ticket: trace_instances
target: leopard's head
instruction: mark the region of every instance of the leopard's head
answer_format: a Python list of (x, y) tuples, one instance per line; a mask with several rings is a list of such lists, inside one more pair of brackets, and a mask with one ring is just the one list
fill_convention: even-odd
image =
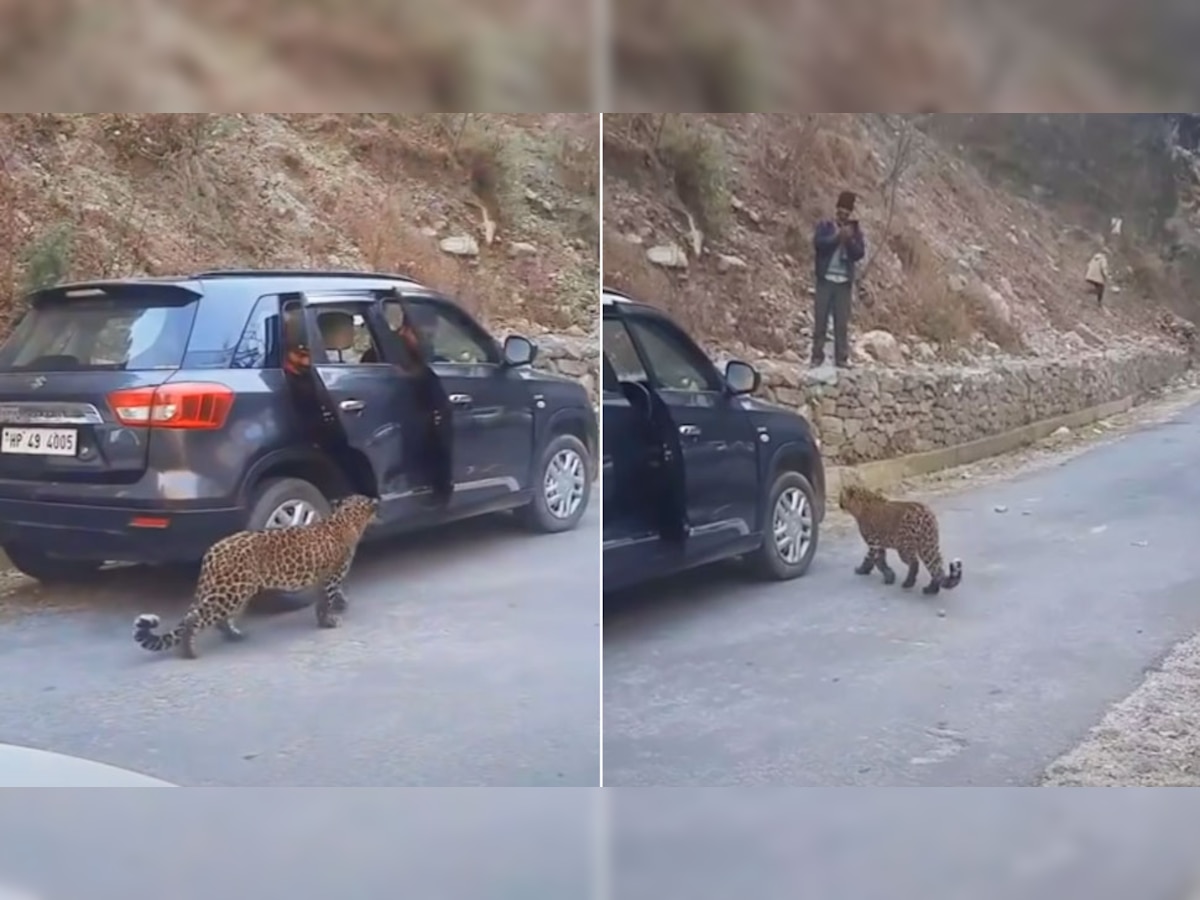
[(371, 522), (376, 521), (381, 501), (377, 498), (358, 494), (354, 494), (340, 500), (335, 504), (331, 518), (336, 518), (351, 524), (360, 532), (366, 528)]
[(884, 498), (877, 492), (872, 490), (861, 484), (849, 483), (843, 485), (839, 494), (839, 507), (851, 515), (856, 517), (860, 515), (873, 504), (880, 502)]

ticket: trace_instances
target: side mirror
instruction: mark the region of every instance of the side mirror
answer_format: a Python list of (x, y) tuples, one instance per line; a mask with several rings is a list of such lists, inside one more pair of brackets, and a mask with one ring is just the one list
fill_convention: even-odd
[(725, 380), (731, 395), (744, 395), (751, 394), (758, 390), (761, 383), (761, 377), (757, 370), (749, 364), (739, 360), (730, 360), (727, 364), (725, 370)]
[(510, 367), (526, 366), (532, 364), (537, 354), (537, 345), (527, 338), (520, 335), (509, 335), (505, 340), (503, 346), (503, 355), (505, 364)]

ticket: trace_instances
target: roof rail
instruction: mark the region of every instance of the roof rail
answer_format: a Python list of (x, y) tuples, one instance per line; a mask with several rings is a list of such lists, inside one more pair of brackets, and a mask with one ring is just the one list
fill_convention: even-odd
[(355, 270), (293, 269), (227, 269), (198, 272), (189, 277), (198, 279), (205, 278), (240, 277), (293, 277), (316, 276), (327, 277), (398, 280), (416, 283), (410, 276), (400, 273), (380, 273)]

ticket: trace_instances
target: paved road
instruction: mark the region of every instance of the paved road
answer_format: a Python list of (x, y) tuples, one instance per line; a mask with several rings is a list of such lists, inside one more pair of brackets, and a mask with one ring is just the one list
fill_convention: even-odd
[(253, 791), (214, 788), (189, 791), (10, 791), (0, 807), (0, 897), (4, 900), (122, 900), (158, 898), (185, 900), (243, 897), (259, 900), (329, 900), (333, 898), (414, 898), (428, 900), (587, 900), (592, 880), (595, 790), (503, 790), (351, 791), (332, 789), (265, 789)]
[(605, 602), (605, 785), (1027, 785), (1035, 782), (1045, 765), (1080, 740), (1110, 704), (1128, 694), (1174, 643), (1200, 629), (1200, 466), (1200, 407), (1189, 408), (1178, 417), (1050, 468), (936, 500), (946, 553), (964, 558), (964, 583), (935, 600), (851, 574), (863, 551), (855, 535), (825, 541), (808, 577), (786, 585), (751, 584), (731, 565)]
[(245, 619), (246, 641), (227, 643), (215, 632), (201, 637), (198, 660), (146, 653), (132, 639), (132, 621), (139, 611), (154, 611), (173, 624), (186, 606), (188, 587), (148, 576), (146, 585), (130, 584), (132, 573), (107, 572), (109, 582), (85, 597), (17, 598), (18, 611), (0, 614), (0, 741), (97, 759), (184, 785), (317, 786), (588, 786), (597, 784), (599, 767), (598, 503), (575, 532), (551, 536), (528, 535), (505, 517), (492, 517), (364, 548), (348, 583), (349, 611), (339, 631), (317, 629), (312, 609)]
[(1078, 789), (1069, 791), (996, 789), (912, 791), (900, 788), (865, 791), (819, 788), (787, 790), (615, 790), (607, 798), (614, 829), (612, 900), (658, 900), (676, 897), (703, 900), (749, 897), (761, 900), (1057, 900), (1073, 896), (1095, 900), (1193, 900), (1200, 868), (1200, 793), (1183, 789)]

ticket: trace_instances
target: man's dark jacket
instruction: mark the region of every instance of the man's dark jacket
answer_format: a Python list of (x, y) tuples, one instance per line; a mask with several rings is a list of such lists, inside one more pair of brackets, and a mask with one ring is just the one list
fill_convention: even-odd
[[(832, 220), (819, 221), (814, 229), (813, 242), (815, 253), (815, 275), (818, 283), (822, 281), (838, 245), (838, 225)], [(845, 252), (848, 275), (852, 283), (855, 276), (855, 264), (865, 256), (865, 240), (861, 228), (857, 228), (854, 235), (845, 245)]]

